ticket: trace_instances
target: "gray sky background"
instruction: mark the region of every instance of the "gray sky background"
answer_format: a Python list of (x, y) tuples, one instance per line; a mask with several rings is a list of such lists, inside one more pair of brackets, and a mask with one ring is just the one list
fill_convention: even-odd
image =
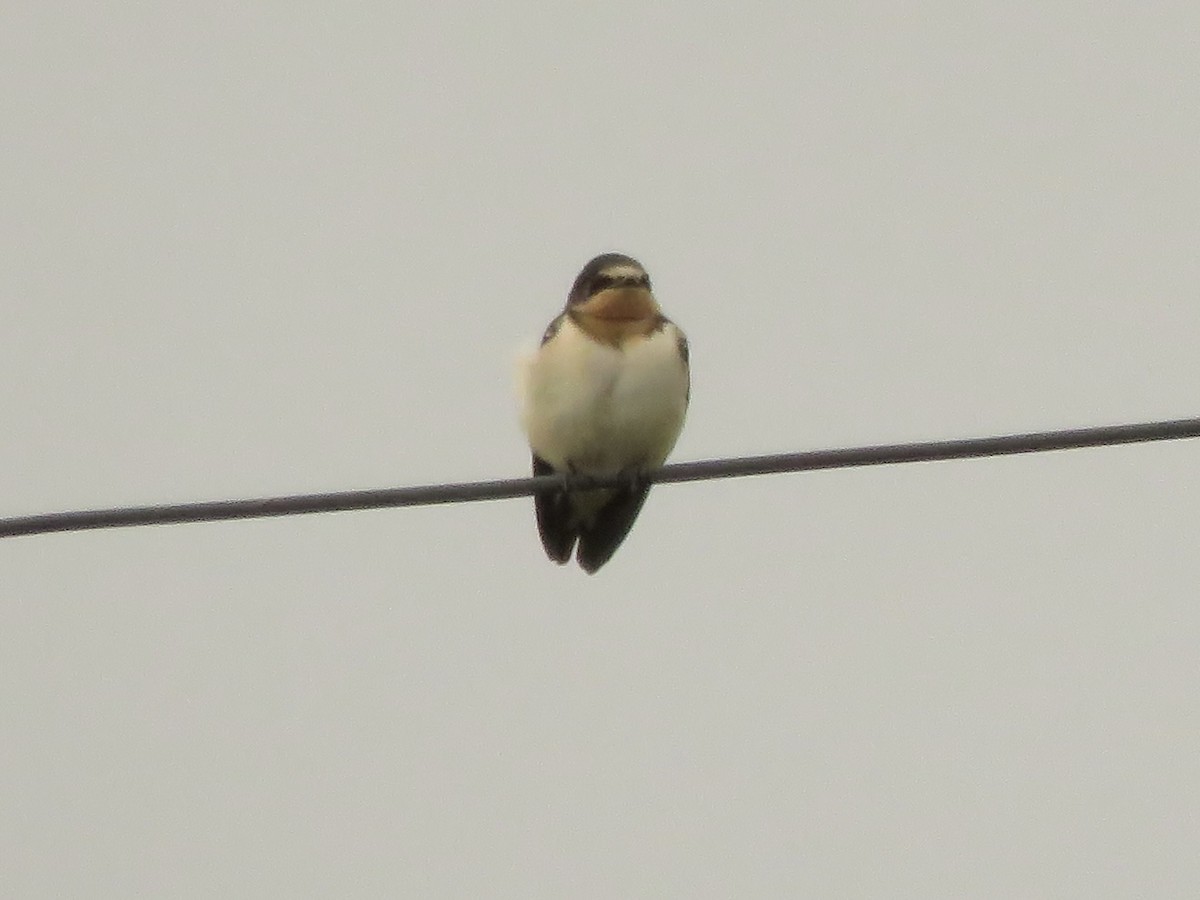
[[(593, 254), (614, 248), (640, 257), (693, 348), (693, 405), (675, 460), (1198, 415), (1200, 375), (1200, 11), (1190, 3), (664, 3), (67, 4), (16, 1), (0, 10), (0, 298), (0, 514), (517, 476), (529, 465), (512, 394), (513, 359), (559, 309), (575, 272)], [(1200, 637), (1197, 442), (657, 487), (624, 548), (595, 578), (544, 560), (527, 501), (20, 538), (0, 542), (0, 890), (5, 897), (462, 896), (557, 897), (1193, 897), (1200, 893)]]

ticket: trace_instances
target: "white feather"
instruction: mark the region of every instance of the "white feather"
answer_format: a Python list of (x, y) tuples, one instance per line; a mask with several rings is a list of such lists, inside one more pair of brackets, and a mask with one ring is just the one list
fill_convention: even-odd
[(585, 474), (609, 474), (661, 466), (674, 445), (682, 428), (688, 395), (688, 372), (679, 352), (679, 330), (671, 323), (649, 336), (629, 340), (621, 349), (597, 342), (566, 318), (553, 338), (524, 360), (521, 373), (522, 421), (533, 452), (559, 470), (573, 469)]

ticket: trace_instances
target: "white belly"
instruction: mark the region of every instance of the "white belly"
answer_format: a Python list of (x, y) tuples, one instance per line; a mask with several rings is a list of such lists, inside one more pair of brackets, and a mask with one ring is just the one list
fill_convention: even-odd
[(660, 466), (675, 444), (682, 427), (688, 396), (688, 372), (678, 350), (678, 331), (672, 323), (648, 337), (630, 340), (620, 349), (591, 340), (568, 317), (553, 338), (525, 362), (523, 384), (523, 422), (532, 450), (557, 470), (573, 469), (586, 474), (610, 474)]

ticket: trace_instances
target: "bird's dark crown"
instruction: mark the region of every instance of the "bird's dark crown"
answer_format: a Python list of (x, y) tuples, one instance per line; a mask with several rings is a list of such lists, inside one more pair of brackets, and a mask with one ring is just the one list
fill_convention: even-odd
[(579, 273), (571, 289), (568, 299), (568, 305), (583, 302), (600, 291), (617, 286), (635, 286), (650, 289), (650, 279), (644, 268), (635, 258), (619, 253), (604, 253), (590, 260)]

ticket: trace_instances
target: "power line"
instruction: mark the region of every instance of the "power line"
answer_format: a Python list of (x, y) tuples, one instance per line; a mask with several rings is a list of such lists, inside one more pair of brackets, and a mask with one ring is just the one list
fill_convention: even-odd
[[(339, 511), (457, 503), (525, 497), (552, 488), (588, 489), (628, 484), (628, 477), (549, 476), (252, 499), (76, 511), (0, 519), (0, 538), (54, 532), (189, 522), (213, 521)], [(1200, 418), (965, 439), (822, 450), (672, 464), (645, 474), (642, 479), (650, 483), (698, 481), (720, 478), (914, 462), (972, 458), (1200, 437)]]

